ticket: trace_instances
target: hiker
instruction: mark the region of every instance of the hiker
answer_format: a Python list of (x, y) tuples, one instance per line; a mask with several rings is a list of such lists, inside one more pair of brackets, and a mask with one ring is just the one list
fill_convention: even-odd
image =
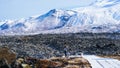
[(64, 48), (64, 54), (66, 58), (67, 56), (67, 48)]
[(66, 49), (69, 47), (65, 47), (64, 49), (64, 53), (65, 57), (69, 58), (70, 54), (70, 52)]

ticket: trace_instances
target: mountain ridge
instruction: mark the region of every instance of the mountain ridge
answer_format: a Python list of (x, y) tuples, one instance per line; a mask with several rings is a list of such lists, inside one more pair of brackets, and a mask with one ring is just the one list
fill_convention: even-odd
[(118, 0), (95, 0), (97, 1), (88, 6), (78, 8), (70, 9), (72, 10), (67, 10), (53, 9), (48, 12), (48, 13), (38, 16), (34, 17), (30, 17), (26, 19), (16, 20), (9, 20), (1, 22), (4, 24), (0, 24), (0, 34), (3, 35), (12, 35), (10, 34), (17, 35), (35, 34), (44, 33), (71, 33), (86, 32), (99, 33), (103, 32), (113, 33), (115, 32), (120, 33), (120, 9), (118, 9), (120, 1)]

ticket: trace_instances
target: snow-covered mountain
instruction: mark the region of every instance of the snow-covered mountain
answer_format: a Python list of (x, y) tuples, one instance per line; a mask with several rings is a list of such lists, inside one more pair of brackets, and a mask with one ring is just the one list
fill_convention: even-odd
[(84, 7), (76, 8), (69, 10), (65, 10), (53, 9), (48, 12), (48, 13), (38, 16), (34, 17), (30, 17), (26, 19), (16, 20), (8, 20), (0, 22), (0, 35), (12, 35), (19, 34), (19, 35), (23, 34), (23, 35), (27, 34), (31, 34), (48, 33), (68, 33), (85, 32), (91, 32), (95, 33), (106, 32), (116, 32), (120, 33), (120, 0), (96, 0), (95, 2), (89, 5)]

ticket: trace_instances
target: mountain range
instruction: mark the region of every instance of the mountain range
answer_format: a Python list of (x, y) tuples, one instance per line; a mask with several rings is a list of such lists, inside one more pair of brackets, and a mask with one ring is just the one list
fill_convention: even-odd
[(83, 7), (76, 8), (69, 10), (53, 9), (51, 10), (47, 13), (42, 15), (30, 17), (26, 19), (15, 20), (11, 20), (1, 21), (0, 24), (0, 35), (26, 35), (33, 34), (31, 35), (43, 33), (44, 34), (48, 33), (52, 34), (57, 33), (74, 33), (83, 32), (100, 33), (113, 33), (115, 32), (120, 33), (120, 0), (96, 0), (96, 1), (87, 6), (83, 6)]

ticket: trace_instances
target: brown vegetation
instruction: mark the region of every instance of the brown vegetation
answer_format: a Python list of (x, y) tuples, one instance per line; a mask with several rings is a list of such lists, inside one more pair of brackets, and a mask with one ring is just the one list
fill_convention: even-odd
[(48, 60), (38, 60), (36, 63), (36, 68), (53, 68), (58, 67), (62, 64), (60, 63)]
[(85, 59), (81, 57), (75, 57), (71, 58), (53, 58), (50, 60), (58, 62), (62, 64), (61, 67), (62, 68), (91, 68), (90, 63)]
[(0, 59), (4, 59), (3, 58), (7, 60), (9, 64), (13, 62), (16, 58), (16, 55), (12, 52), (6, 47), (0, 47)]

